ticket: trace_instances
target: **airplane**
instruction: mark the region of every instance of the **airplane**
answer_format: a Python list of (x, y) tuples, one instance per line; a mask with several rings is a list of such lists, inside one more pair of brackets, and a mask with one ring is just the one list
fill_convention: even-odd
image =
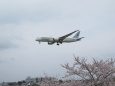
[[(80, 31), (79, 30), (75, 30), (77, 31), (74, 31), (68, 34), (57, 38), (49, 37), (36, 37), (38, 38), (34, 41), (38, 41), (40, 45), (40, 42), (47, 42), (49, 46), (50, 45), (53, 45), (51, 44), (57, 43), (57, 45), (64, 43), (67, 43), (79, 41), (83, 38), (85, 37), (83, 37), (79, 38)], [(74, 33), (77, 32), (75, 36), (72, 38), (66, 38), (69, 36), (73, 34)]]

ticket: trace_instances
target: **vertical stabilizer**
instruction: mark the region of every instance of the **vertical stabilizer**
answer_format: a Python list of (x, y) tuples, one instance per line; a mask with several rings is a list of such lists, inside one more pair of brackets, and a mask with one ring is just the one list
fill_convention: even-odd
[(79, 30), (73, 38), (79, 38), (80, 32)]

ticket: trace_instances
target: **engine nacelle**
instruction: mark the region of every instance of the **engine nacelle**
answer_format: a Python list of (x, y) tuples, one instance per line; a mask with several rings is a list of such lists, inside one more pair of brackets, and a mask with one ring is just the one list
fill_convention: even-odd
[(56, 42), (48, 42), (48, 45), (51, 45), (55, 43)]
[(49, 39), (49, 40), (48, 44), (51, 45), (55, 43), (55, 39), (53, 38)]

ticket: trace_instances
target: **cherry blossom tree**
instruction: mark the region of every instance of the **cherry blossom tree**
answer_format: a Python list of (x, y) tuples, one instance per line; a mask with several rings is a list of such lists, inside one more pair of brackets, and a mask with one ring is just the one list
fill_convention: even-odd
[[(61, 66), (64, 67), (67, 71), (66, 77), (73, 75), (76, 75), (80, 77), (82, 82), (81, 84), (80, 82), (81, 86), (109, 86), (110, 86), (110, 82), (114, 81), (113, 80), (113, 78), (115, 74), (115, 59), (112, 59), (112, 58), (108, 60), (99, 60), (99, 61), (93, 58), (93, 59), (92, 63), (88, 63), (87, 60), (88, 59), (83, 58), (81, 59), (78, 57), (73, 56), (75, 57), (75, 61), (72, 67), (71, 66), (70, 67), (68, 63), (64, 65)], [(76, 86), (78, 86), (77, 84)], [(85, 85), (84, 84), (85, 82)]]

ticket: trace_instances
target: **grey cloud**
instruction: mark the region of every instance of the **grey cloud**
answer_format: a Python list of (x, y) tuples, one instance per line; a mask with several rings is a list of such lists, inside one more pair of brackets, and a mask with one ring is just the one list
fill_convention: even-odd
[(44, 21), (51, 20), (56, 17), (56, 14), (54, 13), (46, 13), (42, 12), (32, 13), (28, 13), (28, 12), (25, 14), (21, 13), (17, 15), (14, 15), (13, 13), (10, 15), (8, 15), (0, 16), (0, 21), (1, 19), (0, 24), (18, 24), (19, 23), (28, 21), (29, 22), (40, 22)]
[(10, 41), (6, 39), (2, 40), (0, 40), (0, 50), (3, 50), (11, 48), (17, 48), (18, 46)]
[(0, 50), (6, 50), (12, 48), (17, 48), (18, 46), (17, 41), (22, 41), (19, 36), (19, 33), (21, 32), (16, 33), (18, 32), (14, 29), (16, 27), (14, 25), (10, 25), (9, 23), (9, 25), (5, 24), (6, 25), (2, 25), (0, 28)]
[(0, 58), (0, 62), (3, 66), (3, 64), (7, 64), (15, 61), (15, 59), (13, 58), (9, 58), (11, 57), (7, 58), (9, 57), (5, 58)]
[[(19, 1), (19, 3), (16, 2), (16, 3), (14, 3), (15, 1), (14, 0), (12, 4), (12, 0), (11, 3), (10, 1), (8, 5), (8, 3), (4, 3), (5, 5), (4, 7), (1, 2), (1, 6), (0, 7), (3, 8), (4, 8), (4, 10), (0, 10), (1, 11), (0, 18), (1, 22), (0, 20), (0, 24), (13, 24), (13, 23), (15, 24), (26, 21), (35, 22), (45, 21), (50, 20), (57, 18), (58, 14), (58, 12), (56, 12), (54, 8), (51, 7), (51, 8), (49, 8), (50, 6), (49, 5), (45, 3), (44, 5), (43, 3), (43, 7), (40, 3), (42, 2), (36, 1), (36, 4), (33, 4), (34, 1), (33, 0), (30, 4), (27, 0), (26, 2)], [(21, 3), (21, 7), (20, 5)]]
[(19, 23), (19, 19), (21, 19), (17, 16), (13, 15), (12, 16), (8, 15), (6, 16), (1, 16), (0, 19), (0, 21), (1, 19), (0, 24), (14, 24), (15, 22), (15, 24)]

